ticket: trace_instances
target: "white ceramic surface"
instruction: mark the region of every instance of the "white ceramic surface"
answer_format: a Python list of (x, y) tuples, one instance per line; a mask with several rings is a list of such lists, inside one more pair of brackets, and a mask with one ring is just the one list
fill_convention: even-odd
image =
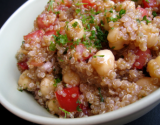
[(20, 74), (16, 66), (16, 62), (15, 55), (21, 44), (23, 40), (23, 35), (28, 34), (32, 30), (33, 26), (33, 22), (36, 18), (42, 11), (48, 0), (29, 0), (14, 13), (3, 26), (0, 31), (0, 60), (1, 58), (0, 67), (0, 100), (1, 104), (14, 114), (20, 117), (29, 121), (41, 124), (94, 124), (107, 123), (107, 125), (123, 124), (131, 121), (143, 115), (155, 107), (160, 101), (160, 88), (156, 91), (148, 96), (140, 100), (135, 103), (115, 111), (100, 115), (88, 117), (88, 118), (65, 119), (59, 119), (56, 117), (51, 115), (42, 107), (37, 103), (31, 95), (26, 92), (21, 92), (17, 90), (17, 82)]

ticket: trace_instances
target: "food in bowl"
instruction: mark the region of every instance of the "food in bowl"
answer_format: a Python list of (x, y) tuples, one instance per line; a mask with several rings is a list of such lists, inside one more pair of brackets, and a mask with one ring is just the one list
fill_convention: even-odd
[(159, 81), (160, 75), (159, 71), (160, 69), (160, 62), (159, 49), (160, 45), (159, 28), (160, 23), (158, 14), (158, 2), (155, 4), (151, 4), (145, 1), (140, 1), (136, 2), (130, 1), (112, 1), (108, 0), (104, 1), (100, 0), (95, 1), (87, 0), (77, 1), (79, 0), (54, 0), (56, 1), (50, 0), (45, 7), (45, 10), (38, 16), (34, 22), (34, 27), (30, 33), (24, 36), (24, 40), (16, 56), (18, 69), (21, 73), (18, 82), (18, 90), (25, 90), (31, 92), (38, 103), (48, 110), (52, 114), (54, 114), (64, 118), (71, 118), (86, 117), (100, 114), (112, 111), (126, 106), (137, 101), (158, 89), (160, 85)]

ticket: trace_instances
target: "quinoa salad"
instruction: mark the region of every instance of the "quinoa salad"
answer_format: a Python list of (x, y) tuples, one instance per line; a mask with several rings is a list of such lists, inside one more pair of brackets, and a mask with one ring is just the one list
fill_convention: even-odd
[(48, 112), (61, 118), (78, 118), (101, 114), (119, 109), (135, 102), (147, 96), (160, 87), (160, 37), (159, 33), (160, 29), (160, 20), (159, 11), (160, 1), (158, 0), (103, 0), (50, 0), (46, 4), (42, 13), (35, 17), (34, 26), (30, 33), (24, 35), (24, 39), (16, 55), (17, 62), (17, 66), (21, 74), (18, 81), (18, 90), (21, 91), (25, 90), (30, 92), (38, 103), (49, 111)]

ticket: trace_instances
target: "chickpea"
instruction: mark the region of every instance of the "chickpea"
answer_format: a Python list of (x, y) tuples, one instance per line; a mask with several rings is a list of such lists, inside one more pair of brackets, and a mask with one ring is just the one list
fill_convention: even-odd
[(64, 74), (63, 75), (63, 81), (67, 84), (74, 85), (76, 85), (74, 86), (79, 85), (80, 81), (80, 77), (77, 75), (79, 74), (77, 74), (71, 70), (69, 70)]
[(149, 77), (145, 77), (140, 79), (136, 82), (138, 86), (139, 85), (141, 88), (142, 86), (140, 93), (139, 94), (143, 96), (145, 96), (149, 94), (159, 88), (157, 87), (159, 86), (154, 85), (152, 80), (153, 79)]
[(18, 82), (18, 85), (23, 89), (27, 89), (29, 91), (34, 91), (35, 87), (36, 87), (33, 80), (30, 79), (27, 75), (27, 73), (30, 71), (26, 70), (20, 75)]
[(143, 25), (141, 26), (140, 27), (137, 33), (138, 35), (137, 39), (136, 40), (135, 45), (139, 47), (142, 51), (146, 51), (148, 47), (149, 48), (150, 48), (156, 45), (158, 42), (159, 31), (158, 28), (157, 28), (153, 25), (150, 23), (148, 25), (144, 23), (140, 23)]
[(78, 39), (82, 38), (84, 34), (84, 30), (81, 20), (75, 19), (73, 20), (67, 24), (66, 29), (65, 30), (68, 37), (72, 39), (74, 38), (78, 38)]
[(109, 30), (109, 33), (107, 38), (109, 42), (109, 46), (110, 48), (114, 47), (114, 50), (119, 50), (123, 48), (124, 46), (124, 44), (129, 44), (129, 41), (125, 40), (122, 38), (120, 38), (118, 37), (120, 33), (120, 29), (118, 27), (114, 27), (116, 28)]
[(40, 86), (40, 90), (43, 96), (49, 95), (49, 94), (55, 90), (55, 89), (54, 85), (53, 87), (54, 81), (47, 78), (44, 78), (41, 82)]
[(100, 76), (106, 77), (109, 71), (114, 70), (114, 66), (115, 58), (112, 52), (111, 51), (106, 49), (107, 50), (101, 50), (96, 53), (91, 61), (91, 63), (94, 68)]
[(51, 99), (50, 101), (49, 99), (48, 105), (49, 111), (53, 112), (53, 110), (55, 114), (58, 114), (59, 113), (59, 109), (57, 105), (57, 101), (55, 99)]
[(147, 67), (147, 71), (149, 72), (150, 76), (156, 78), (160, 78), (160, 56), (159, 56), (155, 59), (153, 59), (149, 61)]

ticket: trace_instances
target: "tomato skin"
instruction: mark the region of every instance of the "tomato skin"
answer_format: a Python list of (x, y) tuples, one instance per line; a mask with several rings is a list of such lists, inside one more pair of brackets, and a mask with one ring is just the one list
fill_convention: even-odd
[(41, 38), (43, 36), (44, 32), (43, 30), (36, 30), (38, 31), (34, 31), (25, 36), (24, 35), (24, 39), (25, 41), (32, 40), (36, 39), (36, 37)]
[(86, 9), (87, 8), (90, 6), (92, 7), (96, 4), (95, 3), (91, 3), (90, 0), (82, 0), (82, 3), (88, 3), (83, 5)]
[[(134, 64), (133, 63), (133, 68), (141, 69), (146, 65), (147, 61), (151, 56), (151, 52), (148, 48), (146, 51), (142, 51), (138, 48), (135, 50), (135, 54), (140, 57), (137, 59), (136, 60)], [(137, 67), (136, 64), (138, 61), (139, 65)]]
[(50, 31), (46, 31), (45, 34), (45, 35), (49, 36), (47, 35), (56, 35), (56, 31), (54, 30)]
[(126, 0), (111, 0), (114, 1), (115, 3), (119, 2), (122, 2)]
[[(56, 97), (59, 103), (60, 107), (66, 110), (66, 111), (71, 112), (77, 111), (77, 106), (80, 104), (76, 103), (78, 99), (80, 94), (79, 87), (74, 87), (70, 88), (64, 88), (63, 91), (66, 95), (64, 98), (63, 96), (58, 94), (58, 92), (56, 92)], [(75, 96), (73, 99), (72, 95), (75, 94)]]
[(142, 16), (142, 17), (147, 16), (148, 16), (148, 13), (146, 9), (139, 7), (136, 8), (141, 12)]
[(143, 0), (143, 1), (144, 8), (148, 8), (151, 7), (151, 8), (159, 6), (157, 4), (157, 1), (155, 0), (147, 0), (150, 2), (148, 2), (145, 0)]
[(64, 5), (70, 8), (72, 6), (72, 2), (71, 4), (68, 0), (64, 0)]
[(46, 28), (50, 26), (49, 24), (44, 24), (43, 19), (43, 17), (42, 19), (39, 15), (37, 18), (37, 24), (40, 29), (42, 29)]
[(26, 64), (27, 60), (24, 61), (20, 62), (17, 63), (19, 67), (23, 70), (25, 70), (29, 69), (27, 63)]

